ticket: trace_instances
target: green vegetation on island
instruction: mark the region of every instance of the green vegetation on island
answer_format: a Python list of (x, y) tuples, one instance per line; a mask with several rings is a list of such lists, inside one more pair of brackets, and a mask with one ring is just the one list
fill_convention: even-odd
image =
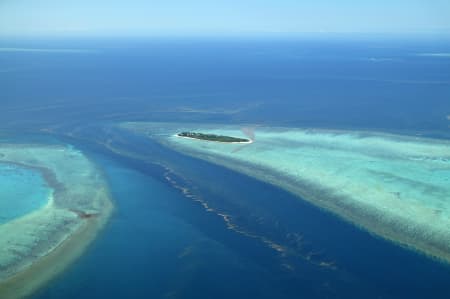
[(236, 142), (243, 143), (247, 143), (251, 141), (249, 139), (233, 137), (220, 135), (211, 134), (207, 134), (194, 132), (182, 132), (177, 134), (177, 136), (202, 140), (220, 142), (231, 143)]

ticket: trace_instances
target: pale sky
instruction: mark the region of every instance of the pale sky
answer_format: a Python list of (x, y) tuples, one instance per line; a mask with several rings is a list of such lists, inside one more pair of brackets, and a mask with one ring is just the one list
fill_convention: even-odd
[(0, 36), (67, 35), (122, 35), (162, 35), (243, 34), (327, 32), (347, 33), (351, 32), (368, 33), (450, 33), (450, 0), (320, 0), (311, 1), (295, 0), (168, 0), (161, 1), (143, 0), (130, 0), (124, 1), (106, 0), (0, 0)]

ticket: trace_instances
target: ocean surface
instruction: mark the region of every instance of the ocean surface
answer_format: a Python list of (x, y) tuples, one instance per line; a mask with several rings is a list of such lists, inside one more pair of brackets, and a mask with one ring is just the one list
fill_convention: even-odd
[[(447, 298), (450, 293), (450, 266), (377, 237), (307, 203), (300, 198), (278, 188), (224, 168), (178, 153), (149, 140), (119, 129), (115, 124), (122, 121), (176, 121), (368, 130), (450, 139), (450, 57), (441, 54), (450, 53), (450, 40), (441, 38), (381, 37), (347, 37), (325, 36), (320, 38), (188, 39), (0, 40), (0, 137), (27, 142), (59, 142), (71, 144), (85, 153), (103, 170), (108, 180), (116, 208), (111, 221), (83, 256), (63, 274), (37, 293), (34, 298), (289, 298)], [(290, 249), (280, 254), (275, 245), (282, 245)]]

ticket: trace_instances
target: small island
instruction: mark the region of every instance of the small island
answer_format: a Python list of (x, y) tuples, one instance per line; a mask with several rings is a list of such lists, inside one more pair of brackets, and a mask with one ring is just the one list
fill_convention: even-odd
[(181, 132), (176, 135), (176, 136), (186, 138), (197, 139), (201, 140), (218, 142), (229, 143), (249, 143), (253, 142), (249, 139), (227, 136), (212, 134), (207, 134), (195, 132)]

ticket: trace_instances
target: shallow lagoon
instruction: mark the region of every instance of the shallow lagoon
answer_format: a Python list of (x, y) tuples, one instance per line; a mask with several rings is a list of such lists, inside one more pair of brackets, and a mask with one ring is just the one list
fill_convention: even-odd
[(42, 207), (47, 203), (52, 191), (48, 186), (41, 174), (38, 171), (25, 168), (10, 164), (0, 164), (0, 224), (24, 215), (34, 210)]
[[(0, 293), (2, 298), (22, 298), (36, 290), (66, 268), (74, 259), (80, 255), (106, 221), (112, 209), (107, 186), (101, 174), (94, 164), (81, 152), (68, 145), (56, 144), (47, 144), (1, 143), (0, 148), (0, 160), (3, 170), (9, 181), (2, 187), (2, 193), (6, 196), (1, 200), (10, 203), (8, 208), (13, 207), (10, 201), (24, 200), (29, 203), (28, 197), (40, 196), (40, 193), (29, 193), (44, 188), (44, 204), (27, 205), (27, 210), (22, 209), (22, 215), (0, 224)], [(21, 189), (21, 184), (27, 185)], [(25, 170), (32, 173), (24, 173)], [(23, 281), (27, 282), (24, 286)]]

